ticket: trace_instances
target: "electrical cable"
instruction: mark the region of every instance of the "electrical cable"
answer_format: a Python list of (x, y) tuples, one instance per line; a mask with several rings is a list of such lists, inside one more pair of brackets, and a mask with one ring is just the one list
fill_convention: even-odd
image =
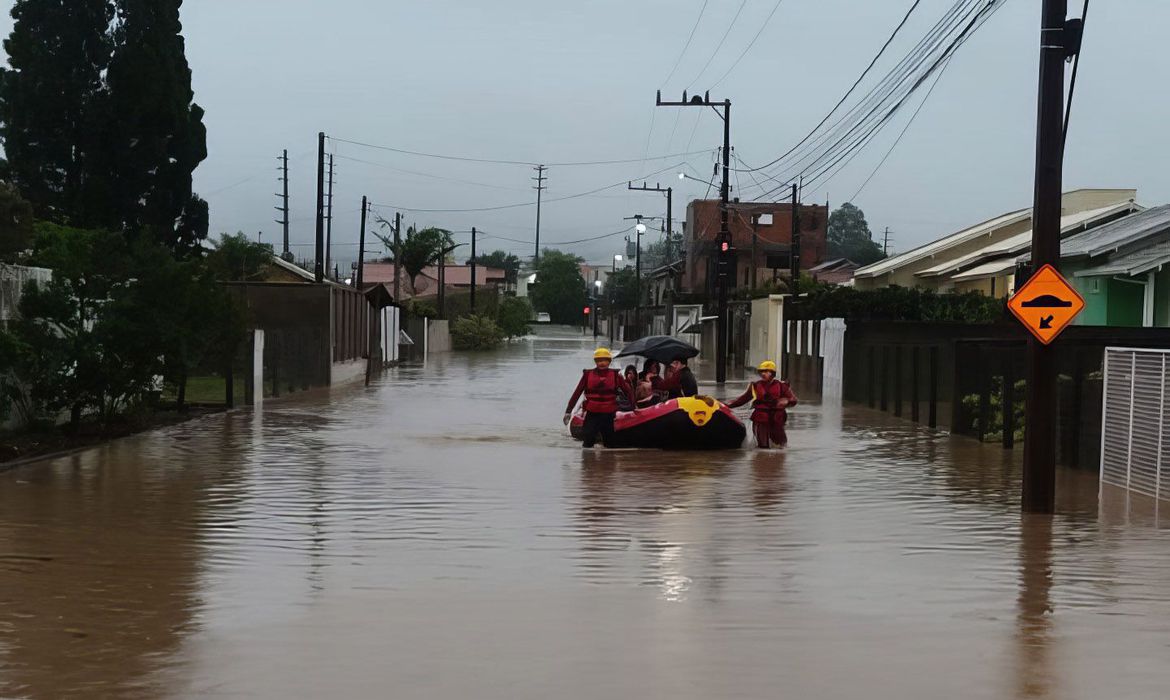
[(727, 78), (740, 62), (748, 53), (762, 34), (784, 0), (777, 0), (772, 10), (761, 25), (758, 31), (742, 52), (722, 76), (711, 85), (711, 89), (717, 87), (723, 80)]
[(716, 46), (714, 51), (696, 77), (687, 85), (686, 90), (688, 90), (701, 78), (713, 61), (723, 46), (727, 38), (747, 3), (747, 0), (742, 0), (741, 4), (724, 34)]
[[(429, 153), (373, 144), (330, 136), (331, 141), (391, 152), (415, 156), (455, 161), (524, 166), (536, 167), (542, 163), (513, 160), (480, 158)], [(698, 151), (691, 153), (666, 154), (648, 157), (641, 159), (635, 158), (588, 161), (556, 162), (548, 162), (542, 164), (546, 167), (570, 167), (627, 164), (649, 160), (660, 160), (695, 155), (705, 151)]]
[(709, 0), (704, 0), (698, 15), (686, 41), (670, 72), (662, 84), (664, 87), (669, 82), (677, 70), (691, 43), (699, 26)]
[[(1066, 103), (1062, 135), (1062, 152), (1067, 141), (1072, 106), (1078, 72), (1081, 53), (1079, 46), (1077, 53), (1074, 58), (1068, 95)], [(1089, 4), (1089, 0), (1084, 0), (1083, 9), (1081, 19), (1082, 45), (1083, 47), (1083, 32), (1086, 21)]]

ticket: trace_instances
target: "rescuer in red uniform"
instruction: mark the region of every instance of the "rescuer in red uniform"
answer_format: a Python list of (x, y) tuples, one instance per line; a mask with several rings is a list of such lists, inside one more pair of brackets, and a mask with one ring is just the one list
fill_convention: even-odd
[(771, 361), (763, 361), (758, 369), (761, 379), (750, 384), (746, 392), (738, 398), (727, 405), (732, 409), (752, 401), (753, 412), (751, 418), (754, 433), (759, 447), (765, 449), (769, 448), (771, 443), (781, 446), (787, 445), (787, 437), (785, 428), (787, 417), (786, 408), (797, 404), (797, 398), (787, 383), (776, 379), (776, 364)]
[(607, 348), (598, 348), (594, 354), (595, 368), (585, 370), (568, 404), (564, 417), (564, 424), (568, 424), (580, 397), (584, 394), (585, 398), (584, 406), (586, 413), (583, 428), (583, 446), (587, 448), (593, 447), (599, 434), (605, 447), (611, 446), (614, 433), (614, 421), (618, 406), (618, 391), (624, 392), (628, 398), (631, 406), (636, 406), (636, 402), (634, 392), (620, 372), (609, 367), (613, 356)]

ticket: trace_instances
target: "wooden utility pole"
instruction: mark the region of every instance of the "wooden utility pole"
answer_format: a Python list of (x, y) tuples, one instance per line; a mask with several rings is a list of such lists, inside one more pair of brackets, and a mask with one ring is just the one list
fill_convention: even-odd
[(331, 235), (333, 216), (333, 190), (335, 178), (334, 161), (333, 153), (328, 155), (328, 181), (327, 204), (325, 255), (325, 266), (327, 271), (330, 267), (332, 258), (331, 253), (332, 240)]
[(325, 243), (324, 226), (324, 182), (325, 160), (325, 132), (319, 132), (318, 139), (317, 182), (316, 207), (315, 238), (315, 267), (314, 274), (316, 283), (323, 282), (325, 273), (324, 254)]
[(470, 311), (474, 314), (476, 310), (476, 287), (477, 277), (476, 244), (477, 232), (474, 225), (471, 230), (471, 247), (470, 270), (471, 276), (470, 299)]
[(400, 281), (401, 271), (400, 251), (401, 245), (401, 213), (395, 212), (394, 237), (394, 245), (393, 258), (394, 271), (393, 294), (395, 304), (400, 304), (400, 291), (401, 285)]
[(801, 244), (800, 221), (799, 187), (795, 182), (792, 186), (791, 219), (790, 256), (791, 278), (792, 282), (790, 291), (793, 296), (798, 295), (801, 266)]
[[(1064, 88), (1064, 65), (1071, 48), (1066, 40), (1067, 0), (1043, 0), (1040, 42), (1035, 182), (1032, 230), (1032, 270), (1036, 271), (1048, 263), (1059, 269), (1062, 189)], [(1029, 342), (1022, 503), (1023, 511), (1033, 513), (1052, 513), (1055, 507), (1055, 485), (1057, 394), (1057, 356), (1055, 348), (1032, 338)]]

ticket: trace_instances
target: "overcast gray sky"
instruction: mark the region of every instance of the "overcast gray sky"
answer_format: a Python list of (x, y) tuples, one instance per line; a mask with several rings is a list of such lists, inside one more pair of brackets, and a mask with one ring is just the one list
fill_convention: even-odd
[[(213, 232), (242, 230), (278, 243), (276, 157), (286, 147), (292, 159), (293, 243), (312, 242), (315, 134), (430, 153), (537, 162), (651, 158), (642, 163), (550, 168), (547, 198), (563, 197), (665, 170), (647, 179), (676, 186), (676, 219), (683, 219), (687, 199), (704, 195), (705, 186), (675, 179), (680, 160), (706, 175), (722, 138), (721, 121), (710, 110), (653, 108), (655, 88), (674, 100), (688, 84), (695, 91), (710, 87), (732, 65), (776, 5), (775, 0), (748, 0), (732, 26), (742, 0), (709, 0), (698, 30), (673, 77), (667, 81), (704, 0), (496, 0), (489, 2), (462, 0), (199, 0), (185, 3), (183, 18), (197, 101), (207, 110), (210, 156), (196, 173), (196, 189), (210, 201)], [(898, 251), (1031, 201), (1040, 0), (1010, 0), (959, 53), (901, 143), (857, 198), (875, 233), (889, 225)], [(786, 151), (834, 105), (880, 47), (914, 0), (783, 0), (758, 41), (711, 96), (733, 100), (732, 142), (738, 155), (755, 166)], [(1170, 4), (1162, 0), (1099, 0), (1091, 5), (1067, 151), (1065, 187), (1137, 187), (1142, 204), (1170, 202), (1170, 171), (1164, 165), (1168, 96), (1159, 84), (1170, 71), (1170, 55), (1161, 49), (1170, 19)], [(345, 261), (355, 257), (360, 198), (414, 209), (457, 209), (511, 204), (533, 200), (529, 166), (468, 163), (404, 155), (333, 141), (329, 148), (337, 154), (335, 255)], [(541, 242), (578, 240), (623, 229), (625, 215), (663, 213), (664, 197), (624, 192), (624, 187), (544, 206)], [(532, 240), (536, 209), (527, 206), (490, 212), (460, 213), (405, 212), (407, 222), (465, 230), (474, 225), (487, 232), (481, 246), (531, 255), (531, 245), (499, 239)], [(842, 203), (870, 176), (917, 105), (917, 97), (868, 148), (835, 178), (805, 195), (806, 201)], [(899, 58), (950, 6), (953, 0), (924, 0), (888, 55)], [(621, 250), (619, 236), (566, 248), (600, 263)], [(653, 160), (656, 155), (704, 150), (686, 158)], [(10, 32), (9, 0), (0, 32)], [(1080, 14), (1081, 0), (1071, 0), (1070, 14)]]

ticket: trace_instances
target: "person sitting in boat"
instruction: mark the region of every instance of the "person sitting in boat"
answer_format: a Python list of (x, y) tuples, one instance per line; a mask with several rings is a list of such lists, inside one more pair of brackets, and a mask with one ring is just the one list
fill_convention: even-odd
[(594, 446), (599, 435), (607, 448), (613, 444), (615, 415), (618, 409), (618, 392), (624, 393), (632, 405), (636, 404), (633, 391), (621, 373), (611, 368), (612, 354), (607, 348), (598, 348), (594, 354), (595, 368), (584, 370), (581, 378), (567, 406), (564, 418), (566, 426), (570, 422), (572, 413), (583, 393), (585, 397), (584, 409), (586, 413), (582, 429), (583, 447), (590, 448)]
[(687, 359), (680, 357), (673, 359), (669, 366), (670, 370), (660, 385), (660, 390), (668, 391), (668, 398), (672, 399), (684, 397), (692, 397), (698, 394), (697, 382), (692, 372), (687, 365)]
[(635, 392), (636, 399), (640, 408), (651, 406), (658, 402), (654, 389), (654, 380), (657, 379), (653, 368), (641, 372), (639, 376)]
[[(637, 398), (637, 388), (641, 382), (635, 365), (631, 364), (626, 367), (623, 372), (623, 376), (627, 383), (633, 390), (633, 394), (635, 401)], [(627, 396), (619, 394), (617, 398), (619, 411), (625, 412), (632, 411), (635, 406)]]
[(732, 409), (752, 401), (753, 410), (751, 418), (758, 447), (768, 449), (772, 443), (780, 447), (787, 445), (786, 425), (787, 415), (786, 408), (797, 404), (797, 398), (788, 383), (776, 379), (777, 365), (769, 360), (761, 363), (758, 369), (761, 379), (750, 384), (744, 394), (726, 405)]

